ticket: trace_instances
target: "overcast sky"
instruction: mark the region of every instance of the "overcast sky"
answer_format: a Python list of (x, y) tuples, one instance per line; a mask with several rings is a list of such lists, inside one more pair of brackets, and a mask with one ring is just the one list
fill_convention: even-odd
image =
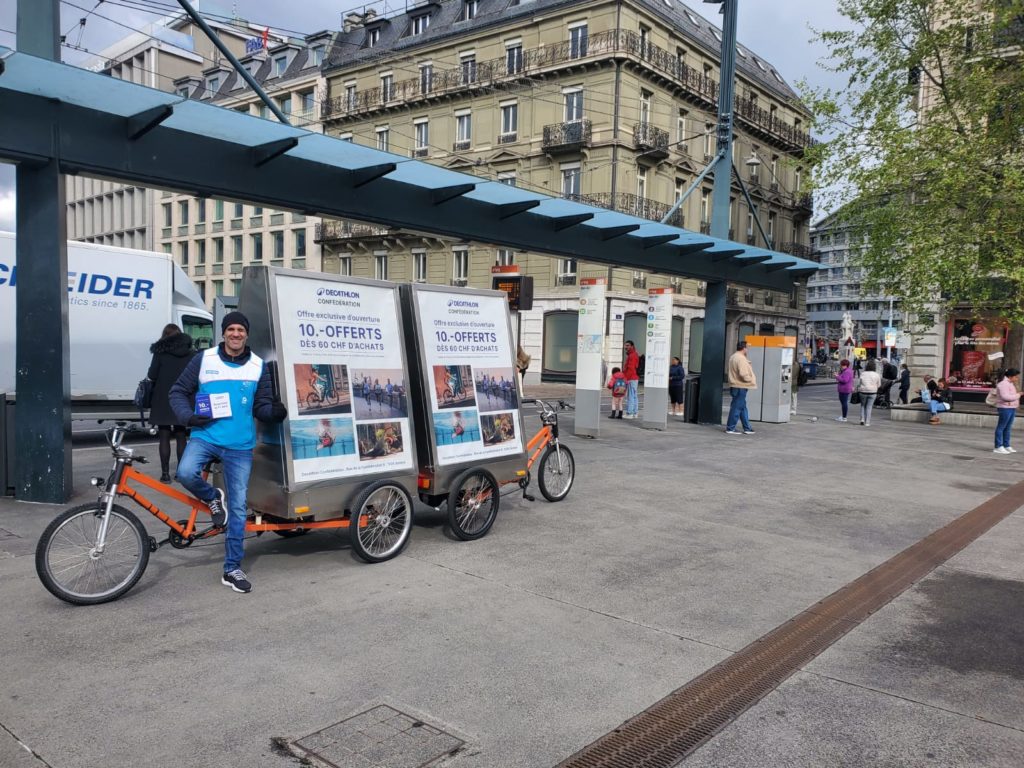
[[(836, 0), (739, 0), (738, 41), (772, 64), (791, 85), (804, 78), (813, 85), (826, 85), (834, 82), (831, 75), (816, 66), (824, 52), (822, 48), (811, 44), (811, 27), (818, 29), (841, 29), (844, 21), (836, 9)], [(126, 8), (126, 4), (142, 6), (178, 5), (171, 0), (61, 0), (61, 31), (67, 33), (68, 42), (91, 51), (98, 51), (132, 32), (125, 27), (139, 28), (160, 18), (157, 14)], [(324, 0), (284, 3), (279, 0), (192, 0), (200, 10), (230, 14), (233, 8), (239, 16), (258, 24), (284, 29), (294, 34), (337, 28), (344, 10), (363, 5), (346, 0), (340, 3)], [(0, 230), (11, 230), (14, 225), (14, 168), (0, 163)], [(15, 47), (16, 0), (1, 0), (0, 5), (0, 45)], [(693, 0), (688, 1), (690, 7), (713, 22), (721, 23), (715, 7)], [(79, 64), (89, 57), (87, 53), (63, 48), (64, 61)], [(83, 17), (88, 17), (84, 27), (77, 22)], [(389, 8), (405, 7), (394, 2)]]

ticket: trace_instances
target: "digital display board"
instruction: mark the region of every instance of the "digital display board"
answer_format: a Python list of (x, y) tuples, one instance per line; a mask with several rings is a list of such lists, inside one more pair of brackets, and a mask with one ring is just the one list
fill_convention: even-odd
[(492, 279), (492, 289), (505, 292), (508, 298), (510, 312), (515, 312), (531, 310), (533, 301), (533, 280), (532, 276), (508, 274), (493, 274)]

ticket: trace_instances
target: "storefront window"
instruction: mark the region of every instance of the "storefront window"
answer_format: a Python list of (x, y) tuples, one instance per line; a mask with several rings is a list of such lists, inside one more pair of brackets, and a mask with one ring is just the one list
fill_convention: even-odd
[(698, 373), (701, 371), (703, 342), (703, 328), (704, 322), (703, 318), (694, 318), (690, 320), (689, 351), (688, 362), (686, 369), (688, 373)]
[(559, 381), (575, 381), (577, 354), (578, 313), (561, 311), (545, 314), (544, 321), (543, 368), (541, 379)]
[(671, 355), (679, 357), (681, 361), (685, 359), (683, 356), (685, 324), (685, 319), (681, 317), (673, 317), (672, 322), (671, 351)]
[[(647, 323), (646, 314), (633, 312), (625, 314), (624, 325), (623, 346), (625, 341), (629, 340), (633, 341), (638, 355), (644, 355), (646, 352), (646, 325)], [(622, 351), (611, 351), (611, 357), (613, 361), (618, 360), (620, 361), (624, 359)]]
[(948, 321), (946, 360), (946, 374), (951, 387), (963, 389), (986, 389), (993, 386), (997, 372), (1005, 365), (1003, 358), (1008, 334), (1008, 324), (1002, 319), (982, 319), (954, 318)]

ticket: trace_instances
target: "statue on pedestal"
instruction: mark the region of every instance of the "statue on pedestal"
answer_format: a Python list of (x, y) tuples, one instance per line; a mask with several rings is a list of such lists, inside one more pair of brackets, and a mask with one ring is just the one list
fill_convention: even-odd
[(839, 346), (842, 351), (841, 356), (846, 359), (851, 359), (856, 342), (854, 335), (855, 331), (854, 320), (848, 311), (843, 313), (840, 325), (840, 337)]

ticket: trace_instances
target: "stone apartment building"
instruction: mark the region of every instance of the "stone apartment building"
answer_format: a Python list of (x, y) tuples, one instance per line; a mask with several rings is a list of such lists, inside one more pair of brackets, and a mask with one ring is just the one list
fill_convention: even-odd
[[(323, 67), (328, 97), (320, 107), (325, 133), (480, 176), (660, 221), (715, 154), (720, 30), (677, 0), (574, 1), (554, 0), (445, 0), (416, 4), (395, 15), (350, 14)], [(579, 278), (603, 275), (610, 281), (606, 358), (616, 363), (623, 338), (633, 338), (643, 352), (647, 288), (672, 286), (675, 291), (673, 349), (693, 371), (700, 368), (704, 287), (700, 282), (492, 247), (485, 243), (455, 242), (423, 233), (392, 230), (384, 224), (324, 221), (318, 232), (325, 272), (489, 288), (492, 264), (515, 265), (535, 279), (535, 309), (522, 315), (522, 341), (535, 360), (529, 374), (555, 380), (574, 376)], [(745, 46), (739, 45), (733, 158), (753, 197), (761, 223), (775, 248), (807, 258), (811, 201), (802, 191), (806, 177), (801, 157), (811, 140), (805, 129), (810, 118), (776, 68)], [(731, 286), (728, 292), (728, 344), (751, 332), (804, 335), (804, 301), (801, 289), (788, 294)], [(705, 234), (710, 229), (712, 177), (707, 176), (670, 222)], [(733, 180), (729, 236), (741, 242), (766, 246), (737, 183)]]

